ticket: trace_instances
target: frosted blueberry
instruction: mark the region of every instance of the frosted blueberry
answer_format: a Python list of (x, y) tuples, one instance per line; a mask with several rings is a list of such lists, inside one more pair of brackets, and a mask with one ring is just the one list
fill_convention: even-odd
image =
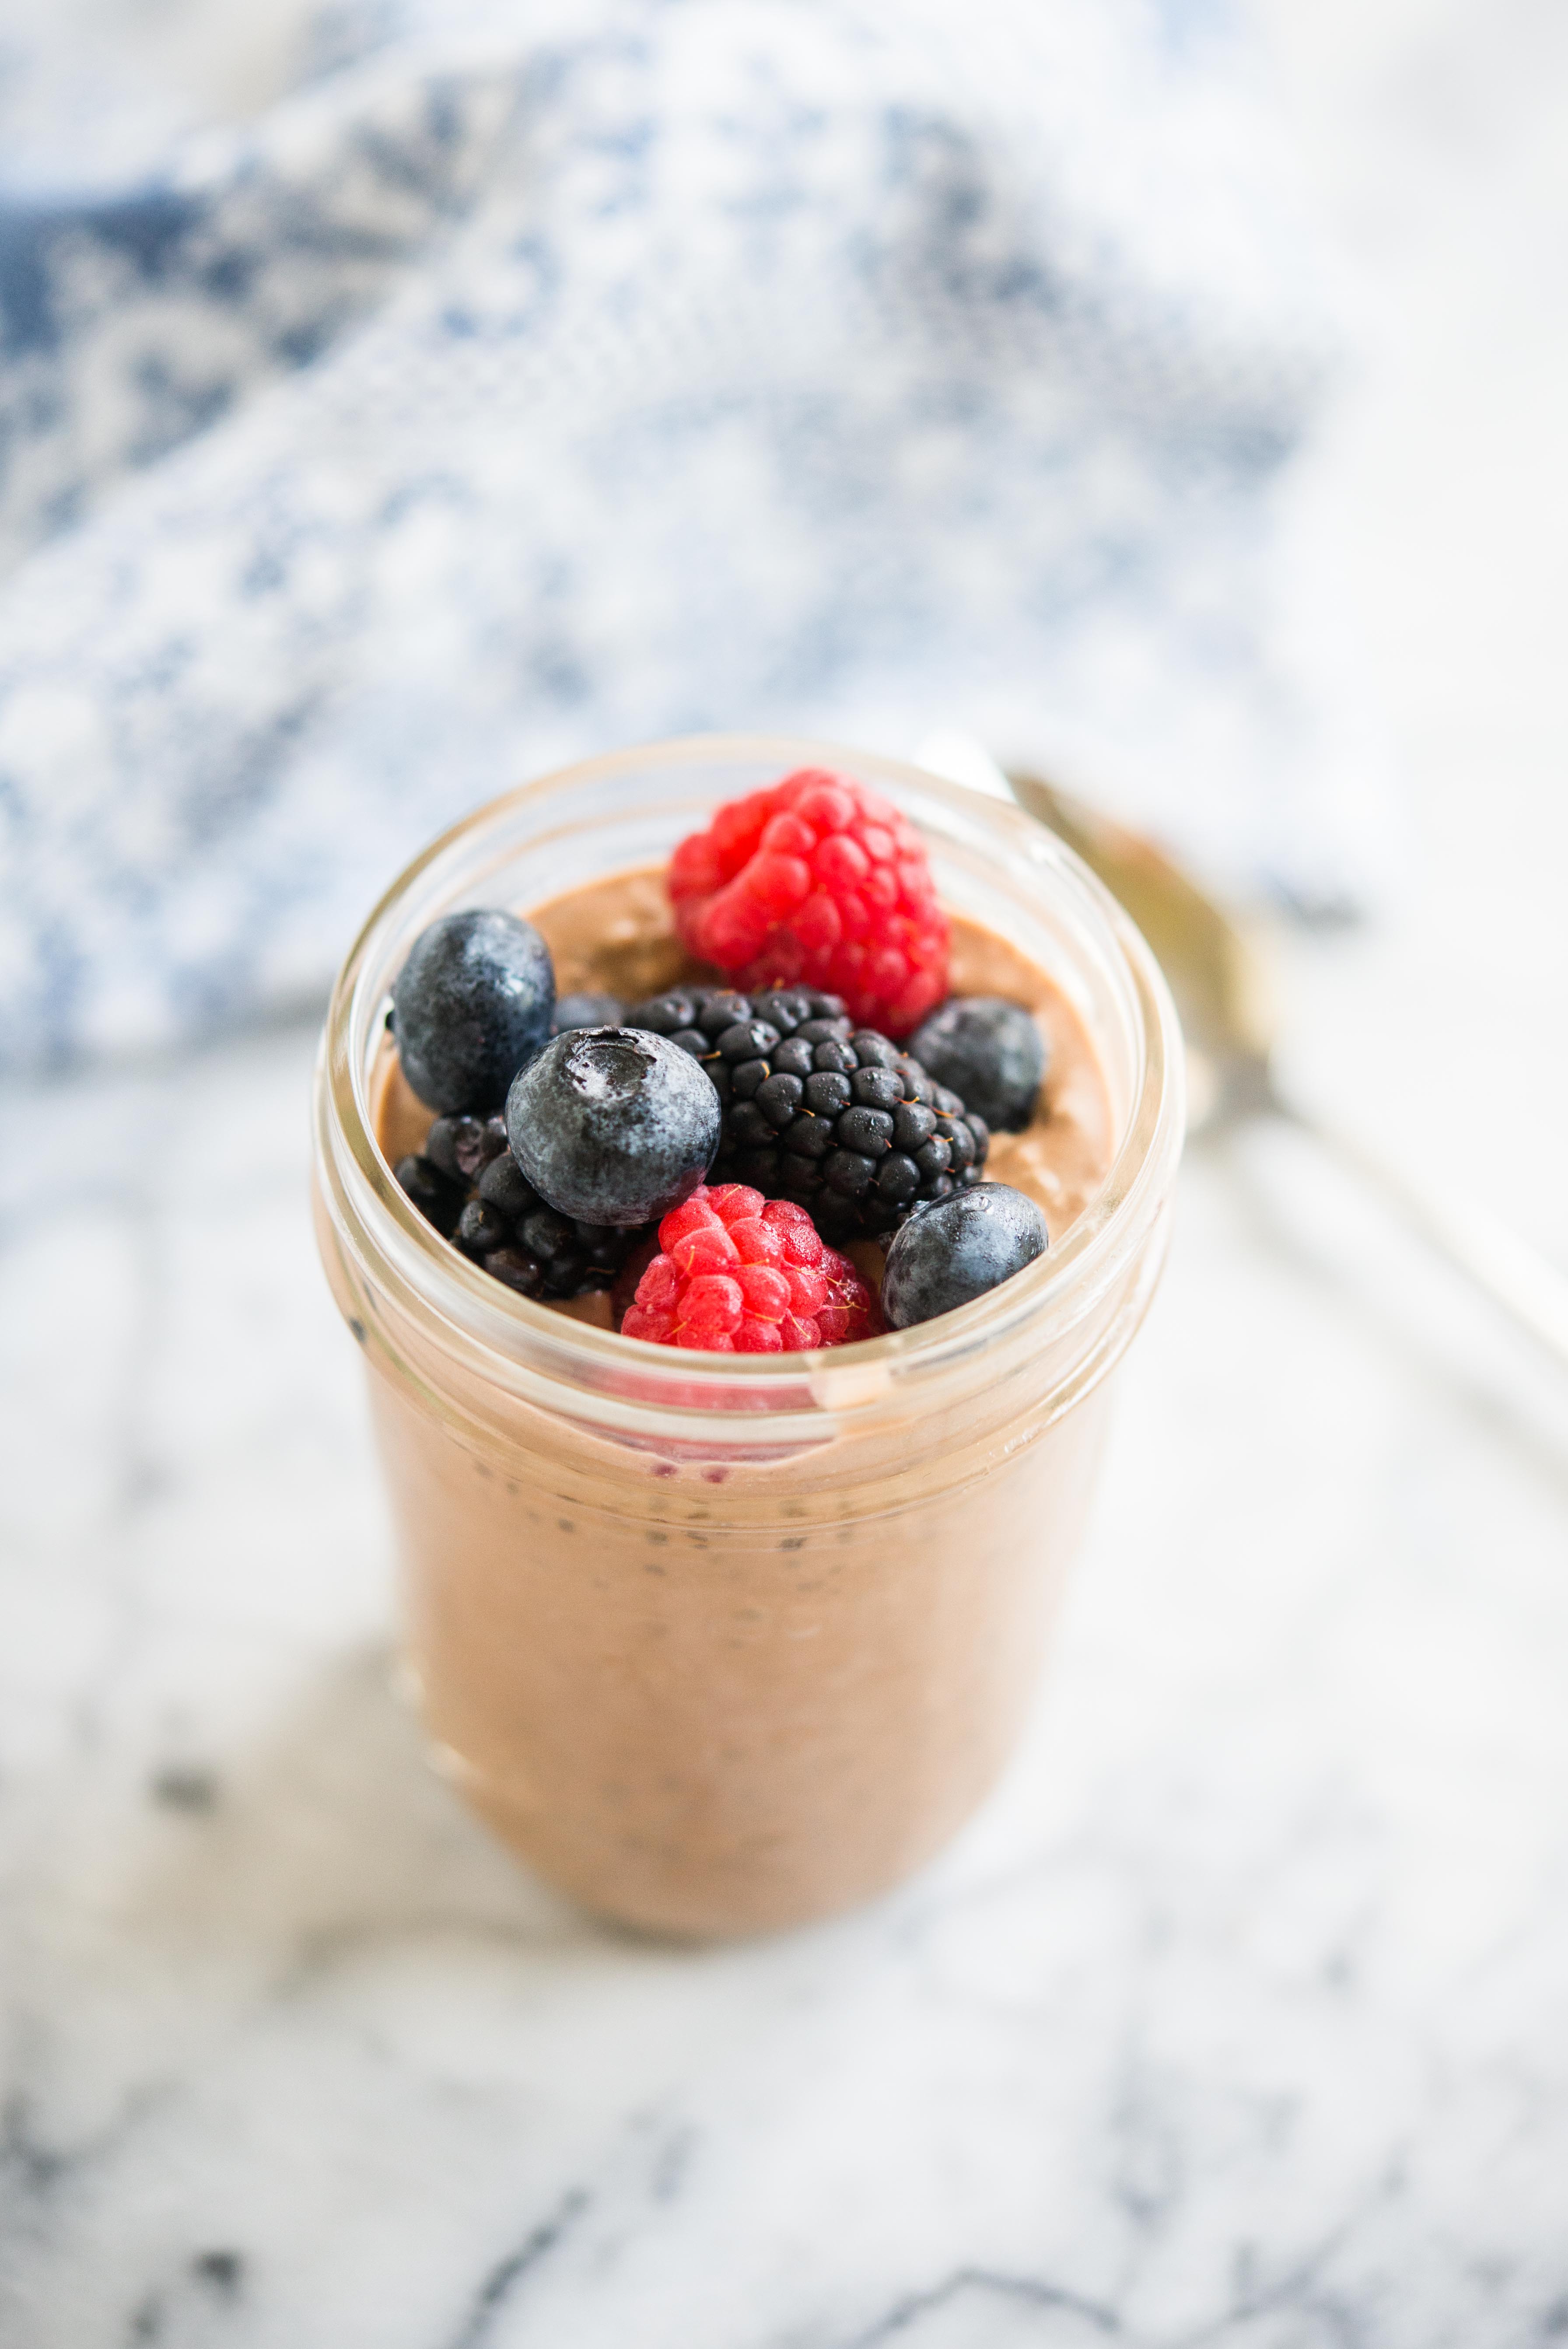
[(1047, 1231), (1038, 1207), (1026, 1195), (1004, 1184), (985, 1181), (920, 1210), (900, 1226), (888, 1249), (882, 1295), (882, 1312), (891, 1328), (902, 1329), (929, 1320), (987, 1292), (1038, 1257), (1047, 1247)]
[(1029, 1122), (1047, 1064), (1046, 1045), (1035, 1019), (1024, 1007), (997, 997), (952, 998), (931, 1015), (911, 1040), (908, 1050), (937, 1083), (958, 1092), (966, 1106), (992, 1128), (1019, 1131)]
[(555, 1001), (553, 967), (545, 942), (532, 925), (501, 910), (473, 909), (447, 916), (428, 926), (415, 942), (393, 988), (397, 1042), (405, 1077), (419, 1099), (441, 1112), (486, 1112), (502, 1102), (513, 1076), (549, 1040)]
[(632, 1227), (657, 1219), (683, 1202), (701, 1184), (719, 1145), (722, 1115), (717, 1092), (699, 1061), (661, 1035), (637, 1029), (610, 1027), (564, 1031), (516, 1076), (508, 1096), (506, 1114), (512, 1152), (526, 1179), (558, 1213), (592, 1225)]

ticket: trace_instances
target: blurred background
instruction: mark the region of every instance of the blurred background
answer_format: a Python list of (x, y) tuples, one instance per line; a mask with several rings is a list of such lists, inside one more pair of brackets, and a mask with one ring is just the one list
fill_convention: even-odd
[(882, 12), (830, 5), (227, 6), (211, 0), (0, 4), (0, 2341), (843, 2345), (1520, 2344), (1568, 2331), (1567, 1394), (1563, 1380), (1302, 1142), (1260, 1128), (1193, 1147), (1166, 1290), (1128, 1368), (1103, 1496), (1031, 1746), (980, 1822), (926, 1878), (872, 1914), (761, 1949), (681, 1956), (604, 1936), (520, 1878), (429, 1779), (387, 1688), (387, 1545), (352, 1357), (319, 1278), (304, 1207), (306, 1081), (325, 983), (367, 904), (434, 828), (502, 786), (586, 750), (703, 726), (790, 725), (902, 753), (953, 726), (1151, 832), (1274, 931), (1292, 1083), (1419, 1167), (1466, 1185), (1562, 1265), (1568, 1258), (1563, 613), (1568, 604), (1568, 18), (1548, 0), (1069, 0)]

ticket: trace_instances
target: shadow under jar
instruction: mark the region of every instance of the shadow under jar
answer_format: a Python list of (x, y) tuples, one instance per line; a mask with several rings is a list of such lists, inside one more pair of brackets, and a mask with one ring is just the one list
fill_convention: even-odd
[[(360, 1340), (401, 1553), (406, 1644), (437, 1761), (479, 1814), (542, 1874), (600, 1914), (692, 1936), (748, 1932), (829, 1915), (895, 1884), (943, 1847), (988, 1791), (1017, 1740), (1095, 1475), (1111, 1371), (1144, 1315), (1161, 1269), (1182, 1128), (1181, 1040), (1165, 988), (1140, 936), (1084, 866), (1022, 812), (881, 759), (788, 739), (702, 738), (624, 752), (570, 769), (491, 802), (440, 838), (397, 880), (357, 938), (338, 978), (323, 1040), (314, 1096), (317, 1228), (333, 1293)], [(443, 913), (480, 904), (525, 911), (611, 874), (659, 864), (717, 805), (809, 763), (847, 772), (894, 800), (925, 837), (943, 902), (1014, 946), (1068, 994), (1099, 1057), (1114, 1121), (1113, 1163), (1101, 1194), (1035, 1265), (956, 1313), (876, 1340), (815, 1354), (723, 1357), (655, 1347), (588, 1326), (513, 1294), (441, 1240), (399, 1190), (375, 1138), (375, 1081), (391, 985), (418, 933)]]

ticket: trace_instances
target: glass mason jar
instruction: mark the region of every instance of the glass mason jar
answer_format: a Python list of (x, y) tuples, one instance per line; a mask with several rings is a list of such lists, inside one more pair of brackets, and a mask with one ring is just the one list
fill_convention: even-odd
[[(790, 739), (700, 738), (622, 752), (569, 769), (494, 801), (438, 838), (393, 884), (348, 953), (329, 1009), (315, 1087), (317, 1228), (333, 1291), (361, 1347), (400, 1547), (407, 1652), (437, 1762), (477, 1811), (537, 1869), (593, 1910), (651, 1929), (712, 1935), (779, 1927), (835, 1911), (893, 1885), (943, 1847), (991, 1786), (1017, 1739), (1094, 1478), (1111, 1372), (1150, 1304), (1164, 1250), (1182, 1126), (1181, 1050), (1173, 1009), (1148, 947), (1094, 877), (1022, 812), (886, 761)], [(441, 1239), (400, 1191), (375, 1138), (373, 1084), (392, 982), (418, 933), (452, 909), (494, 904), (524, 912), (574, 887), (662, 861), (717, 804), (809, 763), (848, 772), (894, 800), (925, 836), (943, 901), (1018, 947), (1069, 995), (1099, 1055), (1112, 1103), (1116, 1156), (1100, 1197), (1035, 1265), (957, 1312), (839, 1352), (732, 1357), (660, 1349), (583, 1324), (514, 1294)]]

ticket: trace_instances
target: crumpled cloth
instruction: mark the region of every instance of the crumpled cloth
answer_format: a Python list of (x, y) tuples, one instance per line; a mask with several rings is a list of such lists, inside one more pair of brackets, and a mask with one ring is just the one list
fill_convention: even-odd
[(362, 914), (410, 852), (470, 804), (575, 754), (703, 728), (802, 730), (903, 752), (944, 724), (1115, 788), (1222, 875), (1332, 895), (1357, 856), (1333, 716), (1284, 646), (1272, 509), (1282, 470), (1318, 415), (1335, 361), (1332, 301), (1244, 42), (1207, 0), (574, 0), (560, 5), (425, 0), (297, 15), (285, 64), (238, 119), (202, 103), (46, 47), (47, 14), (5, 0), (0, 119), (0, 1056), (14, 1066), (168, 1043), (320, 994)]

